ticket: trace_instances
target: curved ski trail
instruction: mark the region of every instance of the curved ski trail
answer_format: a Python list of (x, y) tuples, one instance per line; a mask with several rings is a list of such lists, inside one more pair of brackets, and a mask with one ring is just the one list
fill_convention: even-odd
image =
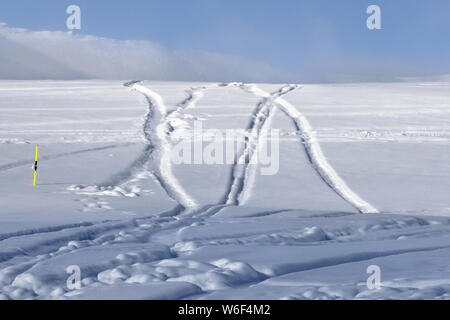
[(243, 90), (262, 98), (258, 103), (253, 111), (252, 117), (247, 129), (248, 134), (244, 148), (238, 157), (237, 162), (233, 165), (231, 182), (226, 193), (224, 204), (231, 205), (240, 205), (249, 195), (252, 184), (249, 180), (252, 180), (251, 164), (256, 154), (257, 149), (260, 142), (262, 133), (267, 132), (275, 112), (274, 103), (276, 99), (292, 91), (295, 87), (287, 85), (273, 93), (269, 94), (254, 86), (242, 84), (236, 84)]
[(169, 138), (173, 131), (172, 122), (179, 119), (181, 112), (194, 106), (203, 96), (203, 91), (209, 89), (209, 86), (201, 86), (187, 90), (188, 97), (178, 104), (176, 109), (169, 111), (165, 105), (163, 98), (157, 93), (142, 85), (142, 81), (131, 81), (124, 84), (124, 86), (135, 90), (141, 94), (146, 98), (148, 105), (148, 109), (143, 121), (143, 136), (147, 143), (145, 147), (136, 160), (124, 170), (100, 185), (100, 187), (106, 188), (114, 186), (121, 186), (130, 182), (143, 171), (147, 171), (144, 167), (149, 167), (150, 172), (168, 195), (171, 198), (177, 202), (181, 208), (174, 208), (178, 213), (187, 208), (197, 208), (197, 203), (184, 190), (172, 173), (170, 158), (170, 147)]
[(315, 170), (326, 184), (338, 195), (362, 213), (380, 213), (377, 209), (354, 192), (338, 174), (327, 160), (316, 137), (314, 130), (306, 117), (291, 104), (279, 96), (276, 100), (277, 105), (293, 122), (297, 129), (301, 134), (303, 144), (309, 160)]
[(144, 129), (144, 137), (152, 148), (148, 150), (151, 169), (158, 181), (169, 196), (185, 208), (194, 208), (198, 206), (195, 200), (189, 196), (173, 174), (171, 166), (171, 146), (169, 141), (170, 129), (170, 119), (169, 115), (173, 116), (175, 112), (168, 114), (167, 109), (161, 96), (143, 85), (136, 83), (131, 87), (146, 97), (149, 105), (149, 109), (145, 118)]

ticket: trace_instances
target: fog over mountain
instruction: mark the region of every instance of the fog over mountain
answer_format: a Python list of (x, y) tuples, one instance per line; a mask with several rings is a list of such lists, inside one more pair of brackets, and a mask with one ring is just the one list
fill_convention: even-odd
[[(46, 80), (103, 79), (107, 80), (138, 79), (169, 81), (221, 81), (266, 82), (270, 83), (303, 82), (329, 83), (336, 82), (383, 82), (413, 80), (437, 81), (449, 79), (445, 69), (437, 70), (418, 65), (407, 65), (390, 61), (374, 61), (367, 57), (352, 58), (331, 50), (324, 50), (320, 44), (317, 50), (317, 55), (309, 59), (300, 70), (288, 70), (277, 65), (271, 65), (244, 57), (217, 53), (186, 49), (180, 50), (170, 49), (152, 41), (142, 40), (118, 40), (86, 35), (80, 35), (59, 31), (33, 31), (12, 27), (0, 22), (0, 79), (21, 80)], [(322, 42), (329, 40), (325, 34)], [(299, 56), (299, 60), (307, 58)]]
[(140, 79), (163, 80), (218, 81), (264, 81), (268, 82), (292, 80), (292, 76), (286, 71), (241, 57), (214, 53), (189, 50), (171, 50), (151, 41), (129, 41), (117, 40), (92, 36), (76, 35), (65, 32), (51, 31), (32, 31), (10, 27), (5, 24), (0, 24), (0, 79), (68, 79)]

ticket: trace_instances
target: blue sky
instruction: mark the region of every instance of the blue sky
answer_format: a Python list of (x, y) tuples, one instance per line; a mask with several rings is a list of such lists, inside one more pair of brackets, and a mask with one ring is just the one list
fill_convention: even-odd
[[(192, 49), (244, 56), (257, 61), (304, 73), (349, 71), (353, 73), (364, 72), (383, 73), (396, 72), (402, 75), (424, 75), (450, 72), (450, 0), (338, 0), (184, 0), (134, 0), (122, 1), (100, 0), (11, 0), (0, 2), (0, 20), (12, 26), (36, 30), (65, 30), (66, 9), (69, 4), (78, 4), (82, 10), (82, 29), (79, 33), (119, 39), (151, 40), (173, 49)], [(366, 8), (372, 4), (380, 5), (382, 12), (382, 30), (369, 31), (366, 27)]]

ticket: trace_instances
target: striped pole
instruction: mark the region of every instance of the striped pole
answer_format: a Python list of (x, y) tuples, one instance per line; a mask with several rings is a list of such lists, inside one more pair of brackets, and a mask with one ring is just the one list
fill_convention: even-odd
[(36, 148), (35, 162), (34, 167), (34, 179), (33, 186), (36, 186), (37, 184), (37, 175), (38, 163), (38, 159), (39, 145), (37, 145)]

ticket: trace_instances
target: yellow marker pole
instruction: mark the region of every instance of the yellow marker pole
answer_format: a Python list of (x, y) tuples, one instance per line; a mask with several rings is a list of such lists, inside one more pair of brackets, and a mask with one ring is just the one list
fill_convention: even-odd
[(35, 162), (34, 169), (34, 181), (33, 186), (36, 186), (37, 184), (37, 173), (38, 163), (38, 159), (39, 145), (37, 145), (36, 148)]

